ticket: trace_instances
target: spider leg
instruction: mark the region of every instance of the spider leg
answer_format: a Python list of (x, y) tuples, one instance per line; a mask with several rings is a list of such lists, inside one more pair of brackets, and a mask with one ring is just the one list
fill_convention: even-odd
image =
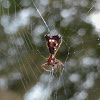
[(65, 65), (59, 60), (55, 58), (55, 60), (61, 64), (63, 66)]
[(59, 65), (60, 72), (61, 74), (61, 65)]
[(58, 70), (58, 65), (57, 63), (57, 68), (55, 72), (59, 71)]
[(48, 44), (46, 44), (46, 45), (48, 49)]
[(49, 58), (45, 58), (46, 62), (47, 62)]
[(57, 68), (56, 73), (58, 70), (58, 66), (60, 70), (60, 74), (61, 72), (61, 65), (64, 66), (64, 64), (59, 60), (55, 58), (55, 62), (56, 60), (55, 64), (57, 64)]
[(45, 71), (52, 72), (54, 70), (48, 70), (43, 67), (51, 67), (48, 65), (49, 66), (45, 65), (49, 63), (46, 63), (48, 62), (44, 63), (41, 65), (41, 69), (42, 67)]
[(56, 73), (58, 70), (58, 66), (60, 70), (60, 74), (61, 72), (61, 63), (58, 62), (54, 63), (58, 65), (57, 66)]
[(48, 70), (43, 67), (48, 67), (50, 66), (46, 66), (47, 62), (45, 63), (44, 63), (40, 66), (46, 71), (50, 71)]

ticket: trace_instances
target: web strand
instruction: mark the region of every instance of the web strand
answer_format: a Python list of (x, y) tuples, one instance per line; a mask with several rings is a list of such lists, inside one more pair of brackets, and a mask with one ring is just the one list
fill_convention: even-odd
[(33, 0), (31, 0), (35, 8), (43, 21), (48, 30), (48, 33), (50, 33), (50, 30), (46, 22), (41, 14), (39, 10), (35, 4)]
[[(71, 84), (70, 80), (70, 76), (75, 73), (79, 73), (77, 74), (83, 73), (81, 74), (86, 73), (87, 74), (83, 76), (85, 77), (84, 79), (89, 76), (90, 72), (88, 73), (84, 72), (83, 66), (80, 66), (80, 59), (82, 59), (86, 56), (89, 60), (88, 54), (86, 54), (89, 49), (93, 46), (86, 48), (85, 45), (86, 44), (92, 41), (100, 41), (100, 40), (97, 40), (97, 38), (90, 38), (86, 40), (85, 41), (83, 36), (82, 38), (78, 33), (76, 36), (77, 30), (76, 30), (81, 24), (82, 20), (80, 18), (80, 20), (76, 25), (74, 29), (71, 29), (72, 32), (76, 32), (75, 33), (76, 38), (79, 38), (80, 40), (77, 45), (72, 45), (71, 41), (72, 42), (75, 38), (75, 37), (69, 36), (72, 34), (70, 33), (67, 35), (66, 35), (67, 25), (63, 30), (65, 32), (61, 33), (63, 39), (63, 43), (60, 48), (61, 48), (61, 52), (58, 53), (59, 59), (61, 57), (61, 61), (63, 59), (64, 64), (64, 68), (63, 66), (62, 69), (61, 74), (56, 73), (52, 72), (53, 73), (44, 72), (47, 74), (49, 74), (49, 81), (44, 82), (46, 79), (46, 74), (41, 85), (41, 88), (43, 84), (44, 85), (48, 87), (49, 94), (51, 94), (53, 93), (54, 95), (55, 100), (58, 100), (60, 95), (59, 96), (59, 91), (61, 88), (63, 92), (66, 100), (67, 100), (67, 85), (70, 86), (67, 82), (69, 81)], [(13, 48), (16, 49), (17, 52), (15, 56), (13, 57), (1, 50), (0, 51), (0, 52), (8, 58), (11, 59), (13, 58), (17, 65), (17, 67), (13, 64), (11, 62), (11, 66), (13, 66), (16, 72), (20, 72), (22, 76), (19, 76), (22, 84), (26, 93), (30, 88), (29, 84), (36, 80), (37, 83), (36, 84), (39, 82), (41, 82), (41, 80), (39, 80), (38, 73), (39, 71), (39, 75), (43, 75), (42, 74), (40, 67), (38, 67), (37, 62), (34, 61), (33, 57), (39, 55), (39, 57), (45, 59), (44, 55), (42, 55), (42, 52), (41, 52), (39, 47), (35, 43), (33, 36), (34, 32), (33, 33), (34, 29), (33, 23), (31, 20), (29, 26), (23, 27), (26, 29), (18, 29), (19, 32), (15, 34), (11, 35), (7, 35), (6, 33), (7, 42), (8, 40), (9, 49)], [(45, 19), (40, 10), (39, 10), (37, 5), (36, 5), (34, 0), (31, 0), (33, 8), (34, 6), (36, 10), (47, 29), (49, 34), (54, 28), (54, 30), (56, 30), (58, 26), (56, 26), (54, 17), (50, 5), (48, 5), (48, 10), (49, 16), (47, 17), (50, 17), (53, 23), (52, 24), (53, 29), (52, 28), (50, 31), (50, 29)], [(10, 43), (10, 39), (13, 38), (15, 40), (12, 42), (16, 42), (16, 38), (20, 38), (19, 37), (24, 39), (25, 44), (24, 42), (23, 46), (19, 46), (16, 44), (12, 44)], [(14, 16), (16, 20), (17, 16), (17, 6), (20, 10), (19, 11), (23, 10), (23, 6), (22, 8), (15, 0), (13, 0), (14, 4), (15, 12)], [(60, 0), (60, 7), (56, 9), (59, 9), (59, 13), (58, 15), (60, 16), (59, 23), (62, 21), (61, 11), (63, 10), (63, 0)], [(80, 90), (76, 89), (74, 92), (72, 97), (70, 97), (70, 99), (74, 100), (74, 95), (78, 94), (78, 92), (87, 90), (86, 92), (89, 90), (87, 89), (82, 89), (79, 87)], [(86, 13), (83, 17), (85, 19), (93, 9), (95, 6), (95, 2)], [(74, 63), (72, 62), (71, 64), (70, 60), (75, 60), (78, 59), (78, 64), (72, 67)], [(63, 54), (63, 52), (67, 52), (67, 55), (62, 58), (59, 54)], [(3, 6), (1, 6), (2, 12), (4, 16), (5, 14), (5, 12)], [(63, 27), (59, 24), (59, 31), (63, 31), (62, 30)], [(8, 16), (10, 16), (10, 10), (11, 9), (7, 8), (8, 12), (7, 13)], [(76, 83), (78, 84), (80, 84), (80, 83), (79, 82), (74, 83), (73, 81), (73, 86), (76, 86)], [(57, 83), (58, 87), (55, 86), (55, 83)], [(32, 42), (29, 36), (30, 36), (33, 40)], [(30, 62), (32, 62), (33, 65), (34, 63), (34, 69), (33, 66)], [(83, 56), (76, 56), (74, 55), (82, 55)], [(77, 65), (80, 67), (79, 70), (77, 66)], [(65, 35), (67, 36), (68, 36), (69, 37), (65, 37)], [(75, 71), (75, 67), (77, 67), (76, 69)], [(12, 68), (9, 70), (13, 70)], [(91, 71), (95, 72), (94, 70)], [(43, 36), (41, 35), (40, 35), (41, 37)], [(58, 75), (58, 77), (55, 76)], [(48, 97), (45, 98), (48, 99)], [(34, 44), (35, 46), (32, 45)], [(77, 58), (80, 57), (82, 58)], [(31, 75), (32, 72), (32, 77)], [(41, 47), (43, 47), (42, 45)], [(23, 59), (24, 57), (24, 61)], [(40, 61), (39, 63), (41, 63)], [(19, 66), (19, 70), (18, 68)], [(28, 71), (27, 69), (28, 67)], [(78, 70), (77, 72), (77, 68)], [(37, 69), (37, 73), (36, 71)], [(65, 73), (65, 77), (64, 75)], [(33, 83), (32, 85), (34, 85)], [(68, 88), (70, 88), (69, 86)], [(99, 46), (98, 47), (99, 49)], [(35, 54), (37, 55), (34, 55)], [(53, 67), (52, 68), (53, 70)], [(83, 83), (83, 80), (82, 81)], [(85, 81), (84, 82), (85, 84)], [(53, 92), (54, 91), (54, 94)]]
[[(26, 88), (23, 80), (21, 76), (20, 77), (21, 81), (23, 86), (26, 92)], [(11, 46), (9, 42), (8, 36), (6, 35), (7, 40), (10, 48), (11, 50)], [(17, 72), (19, 72), (14, 66), (12, 63), (11, 64)], [(4, 13), (3, 7), (2, 6), (3, 15)], [(14, 57), (15, 61), (17, 60), (15, 59)], [(21, 70), (20, 68), (21, 72), (23, 71)], [(5, 52), (4, 54), (6, 55)]]

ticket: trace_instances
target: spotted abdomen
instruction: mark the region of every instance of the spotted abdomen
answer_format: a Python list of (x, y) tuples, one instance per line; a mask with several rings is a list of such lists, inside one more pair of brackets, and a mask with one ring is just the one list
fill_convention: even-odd
[(46, 35), (45, 36), (46, 40), (48, 41), (47, 46), (48, 44), (49, 52), (52, 54), (54, 54), (58, 47), (58, 43), (61, 38), (61, 36), (59, 35), (55, 35), (53, 36), (49, 34), (48, 34)]

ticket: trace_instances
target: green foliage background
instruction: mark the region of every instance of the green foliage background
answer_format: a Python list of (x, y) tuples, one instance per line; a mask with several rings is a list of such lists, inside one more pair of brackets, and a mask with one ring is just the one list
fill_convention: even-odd
[[(54, 27), (50, 26), (49, 25), (48, 19), (49, 21), (51, 14), (53, 18), (57, 15), (58, 20), (54, 19), (55, 26), (58, 31), (63, 37), (63, 42), (56, 56), (56, 58), (57, 58), (63, 62), (63, 63), (68, 62), (73, 59), (77, 60), (76, 61), (76, 65), (72, 67), (68, 65), (68, 63), (65, 64), (64, 68), (66, 69), (69, 74), (65, 73), (63, 76), (65, 83), (65, 89), (71, 91), (65, 95), (64, 91), (64, 87), (61, 87), (58, 91), (58, 100), (60, 100), (61, 96), (65, 99), (61, 99), (63, 100), (68, 99), (72, 97), (76, 91), (81, 91), (79, 90), (78, 90), (75, 84), (69, 81), (67, 82), (69, 75), (73, 73), (79, 73), (81, 76), (81, 82), (85, 82), (83, 81), (86, 80), (87, 74), (91, 72), (97, 73), (98, 77), (95, 80), (95, 85), (91, 88), (86, 91), (89, 93), (88, 98), (87, 100), (96, 100), (100, 97), (99, 92), (100, 94), (100, 84), (99, 86), (100, 81), (99, 77), (100, 75), (98, 69), (97, 69), (100, 63), (96, 66), (97, 65), (93, 65), (90, 67), (83, 67), (80, 63), (81, 59), (86, 56), (89, 57), (88, 50), (92, 50), (92, 48), (95, 52), (95, 54), (91, 55), (91, 58), (97, 58), (100, 62), (100, 47), (98, 44), (100, 43), (99, 38), (97, 34), (93, 34), (95, 33), (93, 25), (83, 20), (84, 19), (88, 16), (95, 11), (97, 11), (98, 10), (94, 7), (91, 9), (92, 6), (96, 4), (96, 2), (92, 0), (87, 0), (89, 5), (85, 6), (81, 6), (80, 4), (81, 0), (71, 0), (70, 4), (65, 3), (64, 0), (58, 1), (60, 0), (55, 0), (58, 2), (61, 4), (61, 7), (55, 8), (53, 6), (54, 0), (51, 0), (49, 5), (45, 7), (45, 14), (43, 14), (43, 17), (47, 23), (51, 31)], [(30, 18), (30, 24), (23, 27), (20, 27), (16, 34), (11, 35), (7, 35), (4, 30), (4, 28), (0, 23), (0, 63), (3, 67), (0, 71), (0, 78), (5, 77), (8, 81), (8, 90), (11, 90), (19, 94), (23, 95), (27, 92), (24, 89), (24, 88), (20, 79), (15, 79), (11, 78), (13, 77), (12, 73), (15, 73), (20, 72), (22, 76), (22, 80), (23, 80), (26, 87), (27, 91), (37, 83), (42, 73), (44, 73), (44, 70), (40, 67), (42, 63), (46, 62), (45, 61), (44, 57), (48, 58), (49, 54), (49, 53), (46, 47), (46, 42), (43, 34), (47, 34), (49, 30), (45, 29), (47, 30), (39, 36), (36, 36), (42, 39), (40, 41), (42, 45), (38, 45), (33, 42), (35, 37), (31, 34), (34, 34), (35, 27), (36, 27), (40, 24), (44, 25), (43, 21), (42, 21), (41, 17), (34, 17), (34, 16)], [(28, 7), (32, 7), (36, 10), (31, 0), (29, 0), (30, 4), (31, 5), (25, 6), (27, 7), (21, 5), (21, 0), (9, 0), (10, 4), (10, 8), (4, 8), (3, 5), (3, 0), (0, 0), (0, 20), (4, 15), (8, 15), (12, 18), (9, 20), (13, 20), (13, 15), (17, 14), (19, 12), (24, 9), (27, 9)], [(63, 8), (64, 9), (69, 9), (72, 8), (77, 10), (77, 14), (73, 15), (73, 20), (65, 27), (60, 26), (63, 19), (60, 14)], [(9, 43), (10, 38), (15, 39), (19, 37), (22, 37), (24, 41), (25, 47), (23, 45), (21, 46), (17, 46), (13, 43)], [(8, 51), (10, 47), (16, 49), (17, 53), (13, 56), (9, 56)], [(78, 31), (81, 29), (85, 29), (86, 33), (82, 36), (78, 35)], [(73, 45), (72, 40), (74, 39), (77, 38), (80, 40), (78, 44)], [(39, 0), (35, 1), (34, 2), (38, 8), (40, 7)], [(26, 70), (27, 70), (29, 76), (31, 80), (27, 77)], [(52, 95), (52, 99), (53, 98), (55, 91), (53, 91)], [(34, 30), (31, 30), (32, 22), (34, 25), (32, 28)], [(70, 3), (70, 0), (65, 0)], [(74, 5), (74, 2), (76, 2), (76, 5)], [(32, 66), (32, 69), (28, 66)], [(37, 78), (37, 80), (35, 77), (36, 74)], [(16, 13), (15, 10), (15, 6), (16, 8)], [(49, 10), (50, 7), (51, 13)], [(66, 60), (67, 55), (68, 59)], [(59, 73), (56, 74), (59, 76)], [(34, 70), (35, 75), (33, 73)], [(66, 20), (70, 20), (70, 17), (69, 19)]]

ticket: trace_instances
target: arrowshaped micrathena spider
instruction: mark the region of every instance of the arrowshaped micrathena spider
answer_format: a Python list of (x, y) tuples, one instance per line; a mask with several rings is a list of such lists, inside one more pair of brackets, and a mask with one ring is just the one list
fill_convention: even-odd
[[(49, 52), (50, 52), (50, 57), (45, 59), (47, 61), (40, 66), (46, 71), (52, 72), (52, 70), (47, 70), (47, 69), (45, 69), (44, 67), (50, 67), (51, 66), (54, 67), (55, 64), (57, 64), (57, 69), (56, 69), (56, 73), (58, 71), (58, 66), (60, 68), (60, 72), (61, 72), (61, 65), (65, 66), (62, 64), (62, 62), (55, 58), (55, 56), (57, 52), (60, 47), (61, 44), (62, 44), (62, 38), (61, 35), (51, 35), (51, 34), (46, 34), (45, 37), (47, 41), (47, 46), (49, 48)], [(61, 42), (59, 43), (59, 41)], [(60, 41), (61, 40), (61, 41)]]

